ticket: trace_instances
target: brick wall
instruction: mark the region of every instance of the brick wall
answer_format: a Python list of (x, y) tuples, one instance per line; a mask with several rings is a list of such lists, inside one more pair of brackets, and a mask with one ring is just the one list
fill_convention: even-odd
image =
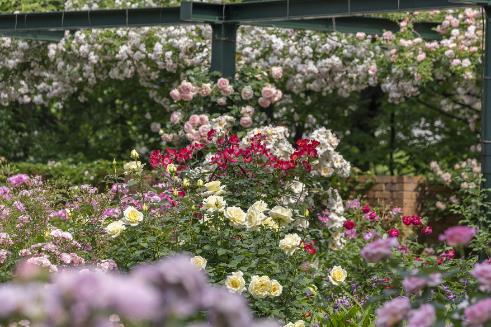
[(423, 185), (425, 179), (421, 176), (375, 176), (373, 177), (360, 177), (360, 183), (369, 183), (371, 186), (366, 196), (369, 203), (394, 207), (399, 207), (403, 209), (403, 215), (410, 215), (419, 213), (419, 203), (418, 199), (420, 195), (420, 189)]

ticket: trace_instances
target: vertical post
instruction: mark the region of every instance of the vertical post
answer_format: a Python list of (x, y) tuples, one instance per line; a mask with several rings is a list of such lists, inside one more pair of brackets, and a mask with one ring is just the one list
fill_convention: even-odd
[(212, 30), (212, 42), (211, 65), (211, 72), (215, 71), (220, 72), (223, 77), (233, 79), (236, 72), (236, 51), (237, 33), (238, 25), (235, 23), (223, 23), (221, 24), (211, 24)]
[[(483, 60), (484, 62), (484, 67), (482, 97), (481, 120), (481, 146), (482, 160), (481, 165), (482, 169), (482, 173), (485, 179), (483, 187), (487, 189), (491, 189), (491, 19), (491, 6), (484, 5), (483, 8), (485, 12), (486, 19), (485, 20), (485, 33), (484, 56)], [(488, 194), (488, 200), (491, 199)]]

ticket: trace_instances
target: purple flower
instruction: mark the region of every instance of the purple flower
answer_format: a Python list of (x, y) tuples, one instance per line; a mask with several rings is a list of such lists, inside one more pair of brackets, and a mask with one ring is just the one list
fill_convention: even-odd
[(3, 249), (1, 250), (0, 251), (0, 264), (3, 264), (6, 260), (8, 256), (11, 253), (8, 251)]
[(212, 326), (223, 326), (246, 327), (251, 326), (253, 321), (251, 313), (247, 308), (247, 303), (243, 297), (239, 295), (231, 293), (225, 289), (210, 288), (204, 293), (203, 302), (209, 310), (209, 318)]
[(427, 286), (427, 282), (425, 279), (415, 276), (408, 276), (403, 280), (402, 284), (405, 291), (409, 294), (416, 293), (420, 291), (425, 287)]
[(15, 187), (28, 183), (30, 180), (29, 176), (25, 174), (19, 174), (12, 176), (7, 179), (7, 182), (11, 185)]
[(361, 251), (361, 256), (368, 262), (377, 262), (392, 255), (392, 248), (398, 245), (397, 238), (388, 238), (386, 239), (380, 239), (370, 243), (365, 246)]
[(491, 264), (489, 263), (481, 263), (475, 265), (473, 270), (472, 271), (472, 275), (477, 279), (480, 284), (480, 290), (485, 291), (491, 291)]
[(470, 326), (481, 326), (485, 323), (491, 320), (491, 298), (488, 298), (481, 300), (474, 304), (466, 308), (464, 312), (465, 318), (465, 322)]
[(376, 327), (390, 327), (395, 325), (404, 319), (407, 315), (411, 308), (408, 298), (404, 297), (398, 297), (386, 303), (376, 311), (377, 318), (376, 319)]
[(419, 309), (411, 310), (409, 313), (408, 327), (432, 327), (436, 320), (436, 313), (434, 307), (430, 304), (422, 304)]
[(8, 187), (4, 186), (0, 186), (0, 198), (7, 200), (11, 199), (10, 190)]
[(449, 246), (455, 246), (464, 245), (470, 242), (475, 235), (477, 231), (475, 227), (461, 226), (454, 226), (456, 227), (451, 227), (447, 229), (444, 233), (439, 236), (440, 241), (446, 241)]
[(354, 199), (352, 200), (347, 200), (345, 205), (346, 209), (359, 209), (361, 205), (359, 199)]

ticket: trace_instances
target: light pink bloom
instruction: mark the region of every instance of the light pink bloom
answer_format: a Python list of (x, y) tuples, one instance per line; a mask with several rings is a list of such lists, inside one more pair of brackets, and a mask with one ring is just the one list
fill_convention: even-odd
[(254, 93), (251, 87), (249, 86), (247, 86), (243, 88), (241, 92), (241, 96), (243, 100), (249, 100), (253, 98), (254, 94)]
[(196, 127), (200, 125), (200, 117), (197, 115), (194, 114), (190, 116), (189, 120), (188, 120), (190, 124), (194, 127)]
[(401, 321), (406, 318), (407, 315), (411, 308), (408, 298), (404, 297), (398, 297), (386, 303), (376, 311), (377, 316), (376, 323), (376, 327), (389, 327), (394, 326)]
[(223, 91), (224, 90), (228, 88), (229, 86), (229, 80), (224, 78), (220, 78), (219, 80), (218, 78), (217, 84), (218, 88)]
[(176, 124), (180, 122), (182, 118), (182, 113), (179, 111), (175, 111), (171, 113), (170, 119), (171, 123), (175, 125)]
[(283, 75), (283, 71), (282, 67), (278, 66), (275, 66), (271, 68), (271, 72), (272, 76), (275, 80), (281, 79)]
[(481, 263), (475, 265), (473, 271), (472, 269), (472, 274), (477, 280), (480, 284), (480, 289), (483, 291), (491, 291), (491, 264), (489, 263)]
[(170, 91), (170, 95), (171, 97), (174, 101), (178, 101), (181, 100), (181, 95), (179, 91), (180, 90), (174, 89)]
[(253, 122), (252, 123), (252, 119), (248, 116), (244, 116), (242, 117), (241, 117), (240, 121), (240, 125), (245, 128), (247, 128), (251, 127)]
[(267, 108), (271, 105), (271, 101), (269, 99), (262, 97), (261, 96), (258, 100), (259, 105), (263, 108)]
[(268, 99), (272, 99), (274, 97), (276, 90), (272, 87), (269, 85), (267, 85), (263, 87), (261, 93), (262, 97)]
[(380, 239), (372, 242), (366, 245), (361, 251), (361, 256), (368, 262), (377, 262), (392, 255), (392, 249), (399, 244), (396, 238), (388, 238), (386, 239)]
[(491, 298), (487, 298), (482, 300), (481, 300), (476, 303), (472, 305), (467, 307), (464, 312), (465, 318), (465, 323), (469, 326), (483, 326), (487, 322), (491, 320)]
[(477, 231), (475, 227), (461, 226), (454, 226), (456, 227), (451, 227), (447, 229), (444, 233), (439, 236), (440, 241), (446, 241), (448, 245), (452, 246), (456, 246), (468, 244), (472, 240), (475, 235)]
[(431, 327), (436, 321), (436, 313), (434, 307), (430, 304), (422, 304), (419, 309), (411, 310), (409, 314), (408, 327)]

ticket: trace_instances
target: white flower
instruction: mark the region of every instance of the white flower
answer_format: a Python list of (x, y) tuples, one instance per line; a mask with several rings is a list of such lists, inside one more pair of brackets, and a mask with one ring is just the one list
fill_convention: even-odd
[(203, 204), (204, 208), (207, 212), (210, 212), (223, 211), (226, 205), (226, 204), (225, 200), (220, 196), (212, 195), (203, 200)]
[(293, 221), (292, 216), (292, 211), (291, 209), (280, 206), (274, 206), (269, 213), (270, 216), (278, 223), (280, 227), (288, 225), (289, 223)]
[(263, 212), (253, 207), (250, 207), (247, 212), (246, 217), (246, 227), (250, 229), (256, 228), (257, 227), (261, 225), (262, 223), (266, 218), (266, 217)]
[(262, 213), (263, 212), (269, 209), (267, 203), (261, 200), (258, 201), (256, 201), (250, 208), (257, 210)]
[(336, 286), (342, 284), (346, 280), (347, 274), (346, 270), (345, 270), (340, 266), (335, 266), (330, 270), (328, 278), (331, 283)]
[(222, 186), (220, 181), (213, 181), (205, 184), (203, 185), (206, 187), (206, 191), (202, 194), (206, 196), (213, 195), (220, 195), (224, 193), (224, 187)]
[(294, 233), (292, 234), (288, 234), (279, 242), (279, 246), (287, 255), (291, 255), (299, 248), (301, 241), (301, 239), (298, 234)]
[(274, 297), (277, 297), (281, 295), (283, 290), (283, 287), (277, 280), (273, 279), (271, 281), (271, 288), (270, 295)]
[(302, 320), (298, 320), (294, 323), (290, 322), (287, 324), (283, 326), (285, 327), (305, 327), (305, 322)]
[(120, 220), (113, 222), (106, 226), (105, 231), (113, 238), (114, 238), (120, 235), (121, 232), (127, 228), (125, 227), (124, 223)]
[(231, 221), (233, 225), (234, 225), (238, 226), (245, 225), (246, 221), (246, 214), (241, 208), (237, 207), (227, 207), (224, 212), (225, 217)]
[(205, 269), (207, 264), (207, 260), (200, 256), (194, 256), (194, 257), (190, 259), (191, 263), (195, 266), (200, 270), (204, 270)]
[(124, 211), (123, 216), (124, 214), (123, 222), (132, 226), (137, 226), (143, 219), (143, 213), (142, 213), (132, 206), (128, 206)]
[(139, 173), (142, 172), (143, 168), (143, 166), (141, 162), (139, 161), (131, 161), (124, 164), (123, 168), (125, 172), (125, 174), (135, 173)]
[(227, 277), (225, 283), (226, 286), (229, 291), (236, 293), (242, 293), (245, 289), (245, 281), (243, 277), (243, 273), (240, 271), (236, 271), (238, 272), (234, 272), (228, 276)]

